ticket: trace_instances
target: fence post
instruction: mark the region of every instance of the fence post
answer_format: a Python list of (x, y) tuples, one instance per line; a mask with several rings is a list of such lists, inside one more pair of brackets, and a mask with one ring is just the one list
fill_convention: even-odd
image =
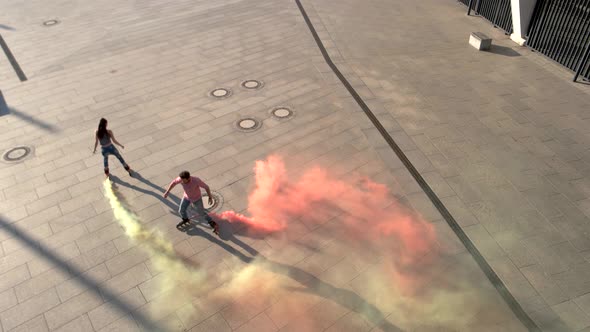
[(573, 82), (576, 82), (580, 74), (585, 67), (590, 57), (590, 40), (589, 42), (584, 55), (580, 60), (576, 73), (573, 79)]
[(471, 12), (471, 8), (473, 0), (469, 0), (468, 7), (467, 16), (470, 16)]

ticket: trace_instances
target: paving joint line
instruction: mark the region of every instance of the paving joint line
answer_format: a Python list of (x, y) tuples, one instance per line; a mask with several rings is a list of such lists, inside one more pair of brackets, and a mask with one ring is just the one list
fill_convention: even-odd
[(464, 231), (418, 171), (370, 109), (333, 62), (329, 55), (304, 8), (299, 0), (295, 1), (325, 61), (358, 104), (376, 128), (422, 189), (453, 231), (457, 236), (480, 267), (483, 272), (499, 293), (515, 315), (529, 331), (540, 331), (539, 327), (534, 322), (510, 292)]

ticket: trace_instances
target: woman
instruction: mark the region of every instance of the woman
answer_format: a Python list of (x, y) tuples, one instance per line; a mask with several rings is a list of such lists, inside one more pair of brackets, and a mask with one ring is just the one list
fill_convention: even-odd
[(112, 154), (119, 160), (131, 177), (132, 172), (129, 166), (124, 160), (117, 149), (114, 144), (118, 145), (124, 149), (124, 146), (122, 145), (116, 140), (112, 131), (107, 129), (107, 119), (101, 118), (99, 123), (98, 128), (95, 132), (95, 144), (93, 153), (96, 153), (96, 149), (99, 142), (100, 142), (102, 153), (104, 160), (104, 172), (107, 178), (109, 177), (108, 156)]

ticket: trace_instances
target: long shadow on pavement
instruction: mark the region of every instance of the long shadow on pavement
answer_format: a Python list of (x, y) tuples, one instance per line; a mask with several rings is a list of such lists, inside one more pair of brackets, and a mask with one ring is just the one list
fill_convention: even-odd
[(157, 199), (163, 203), (170, 208), (171, 213), (178, 216), (178, 207), (180, 203), (180, 198), (172, 194), (169, 195), (170, 200), (164, 198), (162, 195), (165, 191), (164, 189), (160, 187), (148, 180), (144, 178), (141, 174), (137, 172), (133, 172), (133, 178), (138, 180), (143, 183), (156, 190), (156, 192), (154, 191), (148, 190), (129, 183), (116, 176), (111, 175), (111, 179), (114, 183), (137, 191), (142, 193), (153, 197)]
[[(336, 287), (325, 282), (313, 275), (299, 268), (270, 260), (263, 256), (256, 250), (240, 240), (227, 231), (227, 227), (222, 228), (221, 239), (198, 227), (193, 227), (187, 231), (187, 235), (196, 236), (201, 236), (216, 244), (245, 263), (251, 263), (255, 259), (265, 264), (272, 272), (286, 276), (300, 283), (303, 287), (296, 289), (298, 291), (302, 291), (314, 294), (330, 300), (350, 310), (358, 313), (362, 315), (377, 327), (386, 332), (395, 332), (402, 331), (401, 329), (387, 321), (386, 317), (378, 308), (361, 297), (357, 294), (349, 290)], [(249, 257), (231, 246), (224, 241), (231, 241), (253, 256)], [(228, 223), (220, 222), (220, 227)]]
[(38, 127), (48, 132), (55, 133), (59, 131), (58, 128), (50, 124), (35, 118), (27, 114), (8, 106), (2, 93), (0, 90), (0, 116), (8, 115), (11, 114), (18, 118), (22, 120)]
[(103, 287), (90, 278), (85, 276), (74, 266), (68, 263), (57, 255), (51, 252), (51, 250), (45, 247), (7, 221), (0, 217), (0, 228), (11, 234), (17, 239), (24, 243), (28, 248), (33, 250), (52, 264), (69, 275), (82, 286), (90, 290), (99, 295), (102, 295), (107, 302), (122, 313), (127, 314), (132, 314), (139, 324), (148, 331), (162, 331), (163, 329), (150, 319), (139, 312), (135, 311), (133, 306), (120, 298), (109, 290)]

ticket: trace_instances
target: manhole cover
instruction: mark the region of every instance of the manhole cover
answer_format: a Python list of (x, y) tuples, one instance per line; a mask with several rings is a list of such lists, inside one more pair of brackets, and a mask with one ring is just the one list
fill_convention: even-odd
[(236, 124), (237, 128), (242, 131), (249, 132), (255, 131), (261, 127), (261, 122), (256, 119), (252, 118), (245, 118), (237, 121)]
[(210, 92), (210, 96), (214, 97), (215, 98), (221, 99), (229, 97), (231, 94), (231, 90), (230, 90), (226, 88), (216, 88)]
[(9, 162), (18, 162), (23, 160), (30, 154), (32, 150), (30, 147), (26, 146), (19, 146), (10, 149), (5, 152), (2, 157), (4, 161)]
[(286, 119), (293, 117), (294, 113), (291, 109), (287, 107), (281, 106), (282, 107), (277, 107), (271, 110), (271, 115), (276, 118), (281, 120)]
[(241, 86), (247, 89), (253, 89), (251, 90), (263, 88), (262, 87), (263, 85), (263, 82), (262, 81), (254, 80), (246, 80), (241, 83)]
[(52, 19), (53, 20), (48, 20), (43, 22), (43, 25), (48, 27), (51, 26), (57, 25), (59, 22), (58, 20)]
[(213, 204), (209, 204), (209, 198), (207, 194), (203, 194), (203, 198), (202, 199), (204, 207), (207, 212), (217, 212), (222, 207), (223, 203), (223, 196), (219, 193), (215, 191), (212, 191)]

